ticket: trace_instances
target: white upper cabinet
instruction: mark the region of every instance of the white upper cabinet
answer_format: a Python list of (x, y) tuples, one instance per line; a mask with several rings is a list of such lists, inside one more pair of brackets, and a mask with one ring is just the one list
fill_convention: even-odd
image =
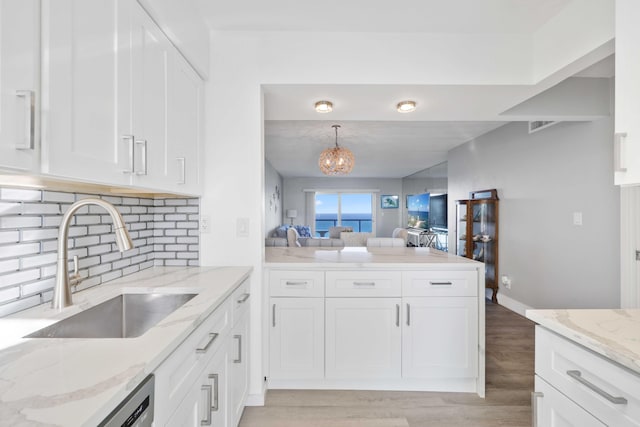
[(40, 29), (39, 24), (40, 4), (39, 0), (0, 0), (0, 167), (28, 171), (37, 171), (38, 163), (38, 128), (36, 122), (38, 118), (39, 84)]
[(615, 64), (616, 75), (615, 80), (615, 151), (614, 155), (615, 165), (615, 184), (620, 185), (640, 184), (640, 119), (640, 77), (640, 55), (638, 55), (638, 42), (640, 38), (640, 27), (638, 23), (640, 19), (640, 2), (636, 0), (616, 0), (616, 15)]
[(128, 135), (131, 129), (130, 90), (131, 83), (129, 46), (130, 42), (130, 2), (125, 0), (43, 0), (43, 46), (42, 161), (43, 172), (53, 175), (96, 182), (123, 185), (130, 183), (130, 176), (124, 172), (131, 168)]
[(163, 32), (138, 3), (130, 0), (46, 0), (43, 7), (44, 48), (43, 81), (46, 89), (43, 98), (43, 172), (57, 176), (112, 185), (129, 186), (156, 191), (198, 195), (200, 191), (198, 156), (201, 137), (202, 81), (185, 61)]
[(168, 117), (167, 128), (168, 149), (167, 154), (168, 185), (171, 190), (176, 192), (197, 195), (201, 193), (201, 173), (200, 164), (203, 122), (204, 89), (202, 80), (177, 52), (168, 58), (168, 74), (167, 113)]

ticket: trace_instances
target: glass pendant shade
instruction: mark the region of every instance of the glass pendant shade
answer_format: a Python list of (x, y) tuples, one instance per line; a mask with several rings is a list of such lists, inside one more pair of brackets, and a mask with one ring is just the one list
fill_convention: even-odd
[(319, 167), (323, 174), (328, 175), (345, 175), (350, 173), (353, 169), (355, 163), (355, 159), (353, 153), (349, 149), (339, 146), (337, 140), (337, 132), (340, 125), (333, 125), (336, 133), (336, 140), (335, 147), (325, 149), (320, 155), (319, 162)]

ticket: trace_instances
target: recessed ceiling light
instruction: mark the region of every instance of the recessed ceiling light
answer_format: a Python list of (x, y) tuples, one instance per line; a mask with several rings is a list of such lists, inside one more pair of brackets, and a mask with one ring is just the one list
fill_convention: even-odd
[(333, 104), (329, 101), (319, 101), (315, 103), (315, 108), (316, 112), (321, 113), (328, 113), (332, 111), (333, 109)]
[(403, 101), (398, 103), (397, 106), (397, 111), (401, 113), (406, 113), (415, 111), (416, 107), (416, 102), (407, 100), (408, 101)]

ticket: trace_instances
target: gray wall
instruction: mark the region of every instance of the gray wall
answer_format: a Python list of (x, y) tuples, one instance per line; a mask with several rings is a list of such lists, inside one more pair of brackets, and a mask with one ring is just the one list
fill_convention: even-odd
[[(283, 181), (281, 176), (265, 158), (265, 237), (268, 237), (273, 230), (284, 223), (287, 220), (284, 216), (285, 213), (283, 209)], [(298, 215), (300, 216), (302, 212), (298, 211)]]
[(390, 237), (394, 228), (403, 226), (401, 221), (402, 215), (402, 209), (380, 209), (379, 195), (396, 195), (400, 196), (401, 205), (404, 205), (402, 191), (402, 179), (374, 178), (339, 178), (329, 177), (325, 178), (284, 178), (284, 200), (283, 209), (298, 209), (298, 218), (295, 223), (302, 224), (305, 220), (306, 209), (304, 189), (331, 190), (374, 190), (381, 190), (377, 193), (376, 210), (376, 235), (380, 237)]
[[(500, 199), (500, 273), (512, 276), (512, 290), (500, 289), (501, 294), (534, 308), (610, 308), (619, 306), (619, 250), (620, 234), (619, 207), (620, 191), (613, 183), (613, 120), (609, 118), (590, 122), (561, 123), (529, 135), (525, 123), (514, 123), (506, 125), (450, 151), (448, 161), (450, 248), (455, 235), (455, 200), (468, 198), (468, 191), (497, 188)], [(573, 212), (582, 212), (584, 226), (573, 225)]]

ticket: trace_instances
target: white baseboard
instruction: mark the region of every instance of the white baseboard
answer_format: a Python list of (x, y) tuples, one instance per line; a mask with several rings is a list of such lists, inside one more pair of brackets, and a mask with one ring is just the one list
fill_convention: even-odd
[(526, 310), (530, 310), (534, 308), (520, 302), (503, 294), (498, 294), (498, 304), (526, 318)]
[(252, 394), (248, 394), (245, 404), (245, 406), (265, 406), (265, 398), (267, 387), (267, 382), (263, 381), (262, 385), (262, 389), (260, 393)]

